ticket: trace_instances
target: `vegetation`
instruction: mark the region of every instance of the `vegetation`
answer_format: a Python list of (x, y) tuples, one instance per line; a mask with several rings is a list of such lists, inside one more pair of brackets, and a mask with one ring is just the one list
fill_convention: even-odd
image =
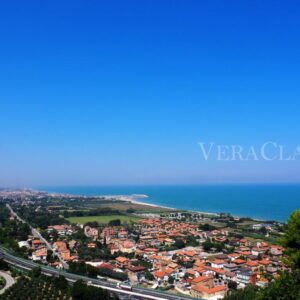
[(83, 281), (79, 280), (80, 281), (75, 282), (73, 286), (72, 293), (72, 298), (75, 300), (100, 300), (119, 299), (114, 295), (112, 295), (108, 292), (106, 290), (100, 289), (96, 287), (91, 286), (87, 286)]
[(250, 285), (243, 289), (240, 289), (231, 293), (224, 298), (224, 300), (254, 300), (257, 294), (257, 288), (254, 287)]
[(36, 277), (27, 277), (21, 276), (23, 277), (18, 278), (17, 282), (2, 295), (0, 296), (0, 300), (37, 300), (41, 299), (50, 300), (54, 299), (65, 300), (70, 299), (70, 291), (67, 289), (63, 290), (56, 287), (53, 281), (42, 277), (34, 278)]
[(61, 225), (67, 223), (67, 222), (64, 218), (60, 217), (59, 213), (58, 212), (54, 212), (50, 213), (45, 209), (38, 209), (33, 205), (29, 205), (28, 207), (22, 206), (14, 207), (14, 209), (19, 216), (26, 220), (34, 227), (40, 228), (42, 229), (46, 229), (51, 225)]
[(4, 278), (0, 276), (0, 291), (6, 284), (5, 278)]
[(83, 281), (78, 281), (71, 287), (64, 276), (49, 278), (40, 274), (40, 270), (36, 269), (30, 272), (29, 276), (22, 276), (18, 278), (16, 283), (10, 288), (6, 290), (4, 294), (0, 295), (0, 300), (68, 300), (72, 299), (77, 300), (103, 300), (118, 299), (117, 296), (103, 289), (86, 285)]
[(107, 224), (112, 221), (119, 220), (120, 220), (121, 223), (124, 224), (132, 222), (137, 222), (135, 221), (139, 220), (139, 217), (128, 215), (108, 215), (106, 216), (93, 216), (75, 217), (71, 217), (67, 219), (69, 222), (79, 224), (85, 224), (89, 222), (97, 222), (100, 224)]
[(224, 244), (223, 243), (215, 242), (211, 242), (210, 240), (206, 240), (202, 245), (204, 250), (206, 251), (210, 251), (213, 247), (214, 249), (215, 247), (216, 251), (220, 252), (224, 248)]
[(289, 266), (293, 268), (293, 269), (300, 270), (300, 210), (292, 213), (288, 221), (287, 227), (286, 227), (284, 236), (281, 240), (281, 244), (285, 247), (286, 251), (285, 251), (287, 256), (288, 256), (287, 262)]
[(10, 214), (9, 210), (5, 207), (5, 205), (1, 203), (0, 206), (0, 242), (2, 246), (12, 249), (16, 252), (21, 255), (24, 255), (25, 250), (27, 249), (20, 249), (18, 245), (17, 240), (27, 240), (27, 235), (31, 233), (29, 226), (20, 222), (16, 220), (9, 220)]
[(92, 209), (86, 210), (88, 209), (83, 210), (65, 211), (63, 212), (63, 216), (66, 218), (75, 217), (94, 216), (116, 215), (121, 215), (121, 212), (118, 210), (107, 207), (102, 207), (104, 208), (98, 208)]
[(199, 229), (205, 231), (209, 231), (217, 229), (217, 227), (207, 223), (203, 224), (199, 224)]

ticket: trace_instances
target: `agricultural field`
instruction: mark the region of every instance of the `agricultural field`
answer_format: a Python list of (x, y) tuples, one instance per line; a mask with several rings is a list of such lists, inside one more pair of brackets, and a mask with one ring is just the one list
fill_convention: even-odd
[(118, 219), (120, 220), (122, 224), (134, 222), (138, 221), (140, 218), (135, 216), (127, 215), (106, 215), (104, 216), (89, 216), (77, 217), (73, 217), (67, 218), (68, 221), (72, 223), (84, 224), (88, 222), (97, 222), (100, 224), (108, 224), (110, 221)]

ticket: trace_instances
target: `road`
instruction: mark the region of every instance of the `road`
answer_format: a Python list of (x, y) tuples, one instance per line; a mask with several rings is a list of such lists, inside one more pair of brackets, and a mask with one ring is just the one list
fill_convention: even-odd
[(40, 239), (46, 246), (48, 250), (52, 251), (55, 256), (57, 256), (64, 269), (68, 269), (69, 267), (69, 265), (64, 261), (59, 252), (56, 251), (52, 246), (40, 233), (40, 232), (33, 227), (27, 222), (23, 219), (16, 213), (15, 212), (9, 204), (6, 204), (6, 206), (10, 211), (12, 216), (13, 215), (15, 217), (21, 222), (28, 225), (30, 228), (33, 235), (34, 236)]
[(42, 273), (49, 276), (56, 276), (63, 275), (69, 282), (74, 282), (80, 279), (89, 284), (98, 287), (109, 290), (118, 294), (125, 295), (132, 297), (136, 297), (140, 299), (165, 300), (191, 300), (191, 298), (186, 296), (180, 296), (166, 293), (159, 291), (148, 289), (133, 287), (132, 291), (122, 290), (117, 287), (116, 284), (111, 282), (83, 276), (63, 271), (46, 266), (44, 266), (34, 263), (31, 261), (17, 257), (12, 254), (8, 252), (8, 250), (0, 246), (0, 255), (3, 260), (10, 264), (15, 266), (26, 270), (30, 270), (35, 267), (41, 267)]
[(5, 279), (6, 283), (5, 287), (4, 288), (0, 290), (0, 295), (4, 293), (6, 289), (7, 289), (12, 286), (15, 282), (15, 281), (12, 276), (5, 272), (1, 271), (0, 272), (0, 277), (3, 277)]

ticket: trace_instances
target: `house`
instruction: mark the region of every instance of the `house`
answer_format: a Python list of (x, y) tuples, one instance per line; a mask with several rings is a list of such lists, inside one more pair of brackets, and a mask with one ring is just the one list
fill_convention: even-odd
[(231, 263), (227, 264), (224, 264), (224, 270), (229, 272), (233, 272), (237, 271), (238, 267), (235, 263)]
[(224, 260), (216, 259), (211, 262), (211, 267), (216, 268), (222, 268), (220, 269), (224, 268), (224, 264), (226, 263)]
[(30, 249), (30, 245), (29, 245), (28, 241), (22, 241), (18, 242), (18, 244), (19, 248), (26, 247), (24, 248)]
[(63, 260), (67, 261), (71, 260), (71, 258), (70, 251), (66, 249), (67, 250), (62, 250), (60, 253), (61, 256)]
[(166, 246), (170, 246), (174, 244), (175, 242), (175, 240), (170, 238), (166, 238), (166, 240), (165, 238), (163, 242)]
[(87, 246), (87, 248), (93, 249), (96, 248), (96, 243), (88, 243)]
[(36, 239), (32, 241), (32, 249), (35, 250), (39, 248), (42, 244), (41, 240), (37, 239)]
[(41, 248), (37, 250), (32, 253), (32, 260), (35, 261), (46, 261), (47, 255), (47, 248)]
[(123, 228), (119, 230), (118, 233), (118, 238), (126, 238), (128, 235), (128, 231)]
[(245, 266), (249, 268), (253, 271), (256, 271), (258, 267), (258, 263), (259, 262), (255, 261), (248, 260), (245, 265)]
[(247, 247), (250, 247), (252, 245), (251, 241), (250, 241), (247, 239), (244, 238), (239, 241), (240, 245)]
[(224, 285), (210, 286), (199, 284), (197, 285), (192, 286), (191, 291), (191, 296), (198, 299), (206, 299), (210, 300), (221, 299), (226, 295), (227, 291), (227, 287)]
[(213, 278), (213, 276), (211, 275), (207, 275), (209, 276), (200, 276), (196, 277), (193, 279), (192, 279), (191, 283), (192, 285), (196, 285), (200, 283), (204, 283), (212, 280)]
[(47, 231), (50, 233), (54, 231), (55, 230), (58, 234), (60, 236), (71, 235), (73, 232), (71, 226), (67, 225), (51, 225), (50, 227), (49, 225)]
[(84, 229), (84, 233), (86, 236), (95, 240), (98, 238), (99, 234), (99, 233), (98, 229), (90, 227), (91, 226), (85, 226)]
[(70, 240), (68, 244), (70, 249), (73, 249), (76, 245), (77, 242), (75, 240), (71, 240), (71, 242)]
[(259, 279), (256, 283), (257, 286), (262, 287), (266, 287), (269, 283), (268, 279), (267, 279), (263, 277)]
[(155, 271), (153, 275), (154, 275), (155, 279), (159, 282), (163, 282), (161, 281), (167, 282), (169, 277), (168, 277), (167, 273), (163, 272), (165, 271), (157, 270), (159, 271)]
[(146, 267), (142, 266), (128, 266), (127, 269), (128, 273), (127, 271), (128, 277), (129, 277), (131, 282), (139, 282), (146, 277), (143, 276), (145, 275)]
[(266, 251), (269, 249), (267, 248), (253, 247), (251, 250), (252, 255), (258, 256), (263, 254), (267, 252)]
[(247, 262), (245, 260), (241, 259), (237, 258), (239, 259), (235, 259), (234, 262), (235, 264), (240, 266), (245, 264)]
[(134, 252), (135, 248), (135, 244), (130, 240), (125, 240), (120, 243), (119, 244), (119, 250), (122, 252), (126, 253), (130, 253)]
[(233, 261), (241, 256), (240, 254), (236, 253), (232, 253), (228, 254), (229, 259), (232, 261)]
[(67, 246), (65, 242), (63, 241), (55, 241), (57, 242), (53, 243), (53, 248), (59, 252), (66, 250), (67, 250)]
[(129, 262), (129, 261), (126, 257), (122, 257), (120, 256), (115, 259), (116, 263), (116, 266), (122, 269), (124, 269), (128, 266)]
[(236, 273), (237, 282), (245, 284), (251, 284), (255, 285), (256, 283), (256, 275), (252, 270), (243, 268), (239, 270)]
[(283, 247), (282, 247), (275, 245), (271, 245), (270, 248), (270, 254), (274, 256), (281, 256), (283, 253)]
[(265, 269), (270, 265), (273, 263), (271, 261), (266, 259), (263, 259), (258, 261), (259, 267), (263, 268), (264, 269)]

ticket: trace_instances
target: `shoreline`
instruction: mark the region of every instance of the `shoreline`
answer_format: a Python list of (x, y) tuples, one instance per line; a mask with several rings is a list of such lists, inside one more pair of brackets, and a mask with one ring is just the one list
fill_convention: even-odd
[[(33, 189), (30, 191), (43, 192), (53, 196), (62, 196), (71, 198), (72, 197), (81, 197), (88, 198), (86, 197), (97, 198), (103, 198), (107, 200), (116, 201), (121, 201), (133, 204), (147, 206), (155, 208), (167, 209), (173, 211), (184, 211), (186, 212), (202, 214), (210, 216), (220, 216), (221, 212), (215, 212), (201, 211), (182, 208), (178, 208), (166, 206), (161, 205), (152, 203), (144, 202), (140, 199), (149, 198), (149, 196), (145, 194), (137, 194), (125, 195), (123, 194), (97, 195), (73, 194), (65, 193), (50, 192), (43, 190), (44, 191)], [(276, 222), (285, 224), (286, 221), (271, 219), (263, 218), (252, 216), (234, 215), (228, 212), (232, 217), (237, 218), (249, 218), (254, 221), (259, 222)]]
[[(145, 202), (135, 199), (149, 198), (149, 196), (144, 194), (140, 195), (136, 194), (130, 195), (92, 195), (90, 196), (81, 194), (81, 195), (74, 194), (49, 193), (50, 195), (55, 196), (62, 195), (60, 196), (75, 197), (84, 197), (103, 198), (107, 200), (116, 201), (122, 201), (126, 203), (128, 203), (152, 207), (166, 209), (173, 211), (182, 211), (201, 214), (213, 216), (218, 216), (221, 214), (219, 213), (203, 211), (198, 211), (187, 209), (183, 209), (165, 206), (157, 204)], [(233, 216), (236, 217), (240, 217), (238, 216)], [(252, 220), (256, 220), (258, 219), (254, 219)]]
[[(187, 209), (183, 209), (165, 206), (157, 204), (145, 202), (135, 199), (149, 198), (149, 196), (145, 194), (122, 195), (91, 195), (77, 194), (59, 193), (43, 191), (47, 193), (52, 196), (78, 197), (82, 197), (103, 198), (107, 200), (116, 201), (122, 201), (126, 203), (128, 203), (146, 206), (158, 208), (166, 209), (174, 211), (183, 211), (201, 214), (213, 216), (218, 216), (221, 214), (219, 213), (203, 211), (198, 211)], [(238, 216), (233, 216), (236, 217), (240, 217)], [(258, 219), (254, 219), (252, 220), (256, 220)]]

